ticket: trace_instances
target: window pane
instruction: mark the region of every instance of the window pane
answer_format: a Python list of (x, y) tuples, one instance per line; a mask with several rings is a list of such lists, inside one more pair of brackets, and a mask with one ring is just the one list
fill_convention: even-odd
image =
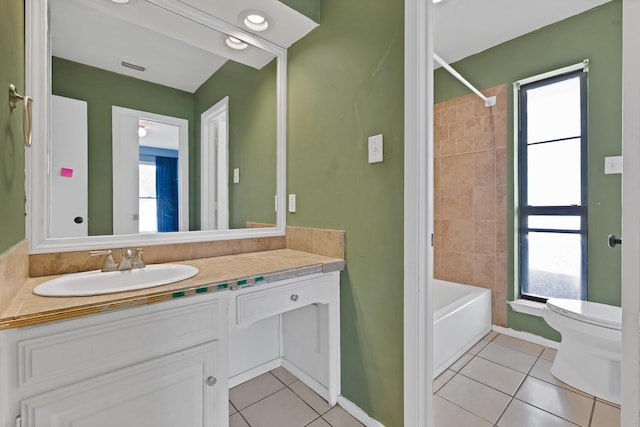
[(562, 141), (527, 146), (527, 166), (528, 170), (527, 181), (528, 206), (568, 206), (581, 204), (581, 143), (580, 139)]
[(139, 197), (141, 198), (156, 197), (156, 168), (155, 164), (141, 163), (139, 165)]
[(545, 297), (552, 297), (576, 299), (582, 299), (581, 290), (581, 272), (582, 268), (581, 253), (581, 235), (573, 234), (545, 233), (531, 232), (528, 236), (528, 248), (529, 252), (528, 263), (528, 276), (525, 281), (526, 285), (522, 289), (523, 293)]
[(581, 226), (581, 218), (578, 216), (569, 216), (547, 215), (530, 215), (528, 218), (528, 227), (531, 228), (546, 229), (569, 230), (580, 230)]
[(581, 135), (580, 77), (575, 77), (570, 79), (533, 89), (527, 90), (527, 137), (528, 143), (532, 143), (579, 136)]
[(139, 232), (157, 232), (157, 203), (155, 198), (145, 198), (147, 199), (139, 198)]

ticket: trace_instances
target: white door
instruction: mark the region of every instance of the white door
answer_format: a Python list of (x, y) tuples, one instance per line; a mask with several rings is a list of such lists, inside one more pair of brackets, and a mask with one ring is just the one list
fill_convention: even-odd
[(113, 185), (113, 235), (128, 234), (137, 234), (139, 230), (139, 138), (138, 133), (139, 119), (137, 114), (126, 114), (126, 109), (121, 115), (117, 107), (112, 107), (112, 118), (113, 122), (112, 129)]
[(218, 382), (216, 377), (220, 374), (219, 347), (217, 340), (187, 350), (175, 353), (64, 387), (22, 401), (21, 416), (22, 425), (26, 427), (64, 426), (85, 427), (174, 427), (178, 426), (201, 427), (217, 427), (226, 425), (228, 414), (227, 390), (221, 390), (226, 384), (226, 380)]
[(228, 104), (229, 98), (225, 97), (201, 115), (201, 230), (229, 229), (228, 197), (228, 146), (229, 142), (228, 127)]
[(51, 177), (51, 218), (50, 237), (56, 238), (69, 237), (83, 237), (88, 235), (88, 176), (87, 153), (88, 134), (87, 127), (87, 102), (53, 95), (51, 99), (51, 111), (52, 117), (51, 134), (52, 154), (50, 171)]

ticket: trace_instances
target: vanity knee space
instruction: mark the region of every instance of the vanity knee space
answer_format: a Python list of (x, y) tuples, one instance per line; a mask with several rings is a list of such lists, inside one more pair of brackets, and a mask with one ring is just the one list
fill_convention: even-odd
[(288, 280), (277, 283), (229, 291), (229, 386), (233, 387), (282, 365), (331, 404), (335, 404), (340, 391), (339, 382), (340, 378), (339, 301), (339, 272)]

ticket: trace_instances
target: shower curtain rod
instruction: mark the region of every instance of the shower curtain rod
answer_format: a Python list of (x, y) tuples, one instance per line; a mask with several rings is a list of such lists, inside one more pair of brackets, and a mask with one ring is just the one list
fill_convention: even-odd
[(496, 96), (487, 97), (483, 94), (477, 89), (460, 74), (447, 63), (438, 55), (433, 51), (433, 59), (446, 69), (446, 70), (462, 83), (470, 89), (478, 96), (485, 101), (485, 106), (490, 107), (496, 105)]

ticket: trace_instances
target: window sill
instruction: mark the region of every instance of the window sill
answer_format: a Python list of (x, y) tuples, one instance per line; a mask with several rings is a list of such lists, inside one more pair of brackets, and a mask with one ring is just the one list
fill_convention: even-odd
[(538, 317), (542, 317), (543, 310), (545, 307), (545, 303), (521, 299), (516, 300), (508, 302), (513, 311), (530, 315)]

